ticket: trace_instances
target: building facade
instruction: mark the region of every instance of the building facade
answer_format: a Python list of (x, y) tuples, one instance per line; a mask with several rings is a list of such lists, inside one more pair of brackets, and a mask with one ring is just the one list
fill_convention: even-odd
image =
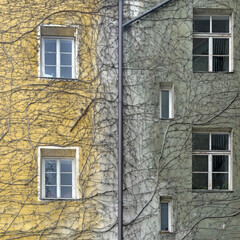
[[(1, 23), (0, 57), (2, 64), (0, 68), (1, 85), (0, 186), (0, 239), (117, 239), (118, 209), (118, 87), (117, 79), (118, 69), (118, 10), (117, 1), (73, 1), (0, 1)], [(150, 240), (157, 239), (172, 240), (239, 239), (240, 174), (239, 161), (240, 147), (239, 69), (239, 0), (192, 0), (152, 1), (125, 0), (124, 5), (124, 23), (164, 2), (162, 6), (124, 27), (123, 110), (123, 167), (123, 239)]]
[[(201, 0), (195, 1), (181, 0), (179, 1), (168, 1), (168, 3), (134, 22), (124, 28), (124, 153), (124, 229), (125, 239), (239, 239), (239, 141), (240, 137), (239, 132), (239, 53), (238, 49), (239, 43), (239, 1), (207, 1)], [(157, 5), (162, 1), (130, 1), (135, 10), (141, 14)], [(125, 22), (132, 19), (131, 15), (125, 15)]]

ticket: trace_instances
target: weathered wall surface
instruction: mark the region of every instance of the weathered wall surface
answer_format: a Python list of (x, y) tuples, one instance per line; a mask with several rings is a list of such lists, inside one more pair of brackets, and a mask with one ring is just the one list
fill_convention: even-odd
[[(0, 72), (0, 112), (1, 118), (0, 129), (0, 203), (0, 239), (94, 239), (102, 218), (98, 211), (100, 205), (96, 198), (98, 191), (97, 185), (100, 181), (98, 164), (93, 125), (93, 108), (97, 95), (96, 51), (97, 23), (99, 6), (96, 1), (2, 1), (0, 3), (1, 13), (0, 30), (1, 34), (0, 45), (0, 59), (1, 63)], [(38, 176), (38, 150), (39, 146), (79, 147), (79, 173), (78, 186), (79, 200), (75, 201), (55, 200), (38, 200), (39, 183)], [(40, 24), (53, 25), (61, 25), (66, 27), (74, 25), (79, 32), (75, 37), (78, 48), (78, 79), (57, 79), (39, 78), (38, 70), (39, 62), (39, 28)]]
[[(239, 50), (239, 1), (195, 1), (181, 0), (170, 3), (125, 29), (124, 38), (124, 75), (124, 101), (125, 109), (124, 113), (125, 155), (124, 161), (125, 175), (124, 205), (125, 239), (239, 239), (240, 232), (237, 226), (239, 221), (238, 211), (239, 207), (239, 141), (240, 137), (239, 126)], [(234, 69), (233, 73), (193, 73), (192, 66), (192, 37), (193, 12), (194, 8), (219, 9), (231, 10), (233, 14)], [(232, 169), (233, 191), (192, 191), (192, 132), (201, 129), (208, 131), (232, 131)], [(174, 119), (166, 120), (160, 119), (159, 101), (160, 87), (163, 83), (172, 83), (174, 87)], [(160, 214), (159, 205), (161, 196), (171, 196), (173, 204), (173, 233), (160, 233)], [(152, 2), (145, 1), (142, 7), (142, 12), (156, 5)]]

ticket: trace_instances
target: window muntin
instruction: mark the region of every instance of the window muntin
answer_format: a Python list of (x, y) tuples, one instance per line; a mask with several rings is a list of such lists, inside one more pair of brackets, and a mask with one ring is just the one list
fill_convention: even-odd
[(166, 119), (173, 118), (173, 92), (172, 88), (162, 88), (160, 91), (160, 116), (162, 119)]
[(171, 197), (161, 197), (160, 202), (160, 231), (163, 232), (172, 232), (172, 201)]
[(62, 78), (73, 78), (75, 77), (74, 60), (74, 39), (69, 37), (70, 38), (52, 37), (43, 37), (42, 40), (43, 47), (42, 50), (42, 73), (43, 77)]
[(232, 66), (231, 61), (232, 57), (231, 48), (232, 44), (231, 43), (232, 36), (231, 31), (231, 16), (201, 16), (195, 15), (193, 21), (193, 71), (198, 72), (217, 72), (219, 71), (228, 72), (232, 71)]
[(228, 190), (231, 188), (230, 169), (231, 160), (230, 139), (230, 133), (193, 133), (193, 147), (192, 170), (192, 188), (195, 189), (218, 190)]
[(42, 169), (42, 197), (48, 199), (70, 199), (75, 198), (74, 175), (74, 159), (70, 158), (43, 158)]

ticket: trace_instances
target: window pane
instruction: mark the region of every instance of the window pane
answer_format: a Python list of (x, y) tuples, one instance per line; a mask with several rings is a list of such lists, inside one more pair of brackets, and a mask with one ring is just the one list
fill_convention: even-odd
[(196, 32), (210, 32), (210, 17), (208, 16), (195, 16), (193, 20), (193, 31)]
[(45, 188), (45, 197), (48, 198), (56, 198), (57, 196), (56, 191), (56, 187), (52, 186), (51, 187), (47, 186)]
[(161, 93), (161, 110), (162, 112), (161, 117), (164, 118), (169, 118), (169, 90), (162, 90)]
[(70, 67), (61, 67), (61, 76), (59, 77), (64, 78), (72, 78), (72, 68)]
[(72, 53), (72, 40), (60, 40), (60, 52), (68, 52)]
[(56, 67), (51, 67), (45, 66), (45, 75), (43, 76), (50, 77), (56, 77)]
[(212, 174), (213, 184), (213, 189), (228, 189), (228, 174), (226, 173), (227, 174), (219, 173), (214, 173)]
[(228, 33), (229, 31), (229, 16), (213, 16), (212, 19), (212, 32), (223, 32)]
[(61, 54), (61, 65), (72, 65), (72, 55), (70, 54)]
[(229, 71), (229, 57), (213, 57), (213, 71), (217, 72), (218, 71)]
[(46, 40), (45, 38), (45, 52), (56, 52), (56, 40)]
[(206, 38), (194, 38), (193, 41), (193, 54), (208, 55), (209, 49), (208, 51), (209, 47), (208, 41), (210, 41)]
[(213, 41), (213, 54), (216, 55), (228, 55), (229, 53), (229, 39), (214, 38)]
[(45, 172), (56, 172), (56, 161), (51, 160), (47, 160), (46, 162), (45, 160)]
[(222, 156), (224, 155), (218, 156), (220, 155), (214, 155), (213, 158), (213, 167), (212, 167), (214, 172), (228, 172), (228, 156)]
[(61, 174), (61, 185), (72, 185), (72, 174)]
[(161, 203), (161, 230), (164, 231), (169, 231), (168, 220), (168, 216), (169, 218), (168, 213), (169, 209), (167, 208), (169, 208), (169, 204), (167, 203)]
[(208, 189), (208, 173), (193, 173), (192, 178), (192, 188), (195, 189)]
[(193, 71), (196, 72), (207, 72), (208, 70), (208, 57), (197, 56), (193, 56)]
[(209, 134), (205, 133), (193, 133), (192, 137), (193, 139), (193, 150), (209, 150)]
[(227, 134), (212, 134), (212, 150), (229, 150), (229, 135)]
[(61, 187), (61, 198), (72, 198), (72, 187)]
[(48, 185), (56, 185), (56, 173), (45, 173), (45, 184)]
[(60, 162), (61, 168), (61, 172), (72, 172), (72, 161), (66, 160), (61, 160), (61, 164)]
[(208, 172), (208, 155), (193, 155), (193, 161), (192, 170), (195, 171), (204, 172)]
[(45, 53), (45, 65), (56, 65), (56, 54), (54, 53)]

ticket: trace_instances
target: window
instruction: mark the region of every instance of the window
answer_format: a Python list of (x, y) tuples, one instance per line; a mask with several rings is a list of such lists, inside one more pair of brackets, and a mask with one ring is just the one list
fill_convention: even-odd
[(195, 15), (193, 21), (193, 72), (231, 72), (232, 70), (232, 40), (231, 21), (231, 17), (228, 15)]
[(162, 119), (166, 119), (173, 118), (173, 92), (172, 87), (162, 87), (160, 91), (160, 116)]
[(68, 79), (75, 78), (76, 72), (75, 48), (75, 39), (74, 37), (76, 29), (75, 28), (61, 27), (56, 27), (42, 26), (41, 29), (41, 65), (40, 63), (41, 68), (40, 72), (42, 77), (59, 78), (64, 78)]
[(172, 199), (169, 197), (161, 197), (160, 200), (160, 215), (161, 225), (160, 223), (161, 228), (161, 232), (172, 232)]
[(192, 185), (193, 189), (219, 190), (227, 190), (231, 189), (231, 181), (230, 176), (231, 162), (230, 133), (213, 133), (193, 133), (193, 147), (192, 170)]
[(75, 170), (78, 169), (78, 148), (67, 148), (45, 147), (39, 147), (39, 180), (40, 190), (39, 199), (73, 199), (77, 198), (77, 175), (78, 171)]
[(74, 198), (73, 193), (74, 193), (73, 189), (74, 183), (74, 175), (73, 173), (74, 163), (73, 159), (67, 158), (45, 158), (47, 159), (43, 159), (43, 198)]

